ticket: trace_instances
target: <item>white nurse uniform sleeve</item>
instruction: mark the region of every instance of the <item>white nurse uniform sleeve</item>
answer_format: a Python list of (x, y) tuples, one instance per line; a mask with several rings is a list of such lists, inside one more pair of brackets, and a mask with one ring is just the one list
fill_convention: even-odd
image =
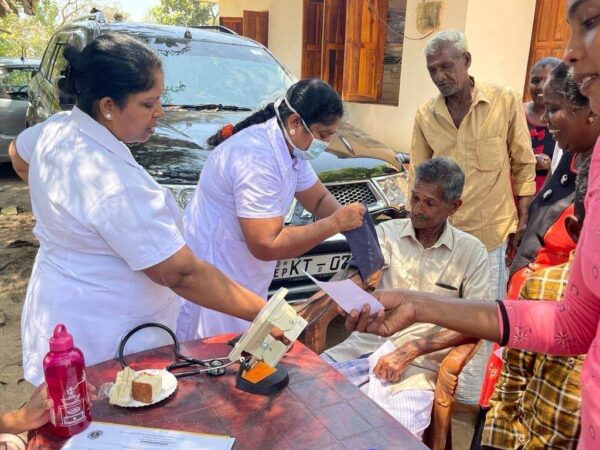
[(46, 122), (42, 122), (30, 128), (23, 130), (17, 137), (15, 143), (17, 151), (19, 155), (25, 162), (29, 164), (44, 124)]
[(298, 166), (298, 171), (296, 192), (301, 192), (310, 188), (317, 182), (318, 178), (314, 170), (308, 161), (300, 160)]
[(250, 156), (238, 159), (234, 164), (231, 171), (231, 181), (233, 188), (237, 218), (267, 218), (280, 217), (282, 208), (281, 191), (283, 187), (279, 172), (275, 162), (266, 158), (252, 158)]
[(177, 225), (177, 219), (167, 203), (168, 193), (161, 188), (144, 185), (136, 186), (118, 186), (106, 193), (91, 210), (87, 217), (90, 225), (101, 236), (117, 255), (124, 259), (131, 269), (137, 271), (151, 267), (165, 260), (184, 247), (185, 242)]

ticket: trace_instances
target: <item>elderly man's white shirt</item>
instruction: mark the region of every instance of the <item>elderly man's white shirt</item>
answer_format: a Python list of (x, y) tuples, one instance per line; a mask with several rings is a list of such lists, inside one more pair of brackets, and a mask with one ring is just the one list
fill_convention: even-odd
[[(169, 289), (156, 284), (140, 271), (168, 259), (184, 246), (178, 209), (170, 193), (155, 182), (152, 178), (134, 159), (128, 148), (111, 134), (108, 130), (78, 108), (70, 112), (59, 113), (20, 134), (16, 141), (18, 154), (29, 164), (29, 182), (33, 213), (36, 219), (34, 233), (41, 243), (27, 292), (22, 318), (22, 332), (25, 378), (36, 385), (43, 381), (42, 360), (48, 349), (48, 341), (57, 323), (64, 323), (74, 337), (75, 344), (83, 351), (87, 365), (114, 358), (120, 337), (134, 327), (144, 322), (160, 322), (174, 329), (180, 301)], [(167, 343), (165, 332), (145, 330), (132, 339), (125, 352), (138, 351)]]
[[(379, 286), (384, 289), (401, 288), (429, 292), (456, 298), (490, 299), (489, 269), (486, 249), (478, 239), (458, 229), (447, 223), (442, 234), (436, 243), (426, 250), (416, 238), (415, 231), (409, 219), (398, 219), (385, 222), (376, 227), (379, 242), (386, 264)], [(390, 390), (394, 392), (416, 389), (434, 389), (441, 360), (450, 350), (446, 349), (416, 358), (403, 374), (400, 382), (390, 384)], [(373, 335), (355, 332), (346, 341), (326, 351), (328, 355), (338, 362), (357, 358), (367, 353), (372, 353), (387, 340)], [(443, 329), (432, 324), (418, 323), (390, 337), (394, 344), (399, 347), (412, 340), (431, 335)], [(470, 386), (481, 382), (482, 372), (487, 355), (482, 355), (476, 365), (466, 366), (461, 375), (464, 386)], [(478, 388), (472, 387), (478, 393)]]

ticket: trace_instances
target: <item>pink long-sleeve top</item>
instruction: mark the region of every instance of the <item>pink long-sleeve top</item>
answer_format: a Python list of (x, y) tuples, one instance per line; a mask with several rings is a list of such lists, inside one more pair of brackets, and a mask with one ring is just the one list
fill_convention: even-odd
[(578, 450), (593, 450), (600, 449), (600, 196), (600, 139), (596, 145), (593, 153), (588, 184), (588, 190), (585, 200), (586, 218), (578, 244), (565, 296), (562, 302), (551, 302), (507, 301), (500, 306), (499, 311), (503, 333), (503, 340), (509, 347), (543, 353), (562, 355), (575, 355), (587, 353), (581, 379), (582, 405), (582, 428)]

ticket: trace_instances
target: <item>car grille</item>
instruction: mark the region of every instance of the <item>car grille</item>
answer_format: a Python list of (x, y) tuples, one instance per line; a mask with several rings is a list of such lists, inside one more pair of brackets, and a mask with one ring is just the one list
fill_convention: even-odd
[(379, 205), (379, 201), (370, 188), (369, 183), (365, 182), (360, 183), (342, 184), (328, 185), (326, 186), (336, 199), (343, 205), (349, 204), (354, 202), (358, 202), (366, 204), (370, 207)]

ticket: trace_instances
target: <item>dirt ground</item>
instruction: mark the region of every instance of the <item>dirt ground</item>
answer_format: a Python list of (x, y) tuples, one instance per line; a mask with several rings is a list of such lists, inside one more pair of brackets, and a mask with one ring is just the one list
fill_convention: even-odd
[(23, 302), (38, 244), (32, 233), (34, 221), (31, 211), (28, 188), (12, 171), (9, 165), (1, 164), (0, 169), (0, 209), (16, 206), (18, 213), (14, 215), (0, 214), (0, 412), (19, 407), (28, 399), (32, 389), (31, 385), (23, 379), (21, 347), (20, 321)]

